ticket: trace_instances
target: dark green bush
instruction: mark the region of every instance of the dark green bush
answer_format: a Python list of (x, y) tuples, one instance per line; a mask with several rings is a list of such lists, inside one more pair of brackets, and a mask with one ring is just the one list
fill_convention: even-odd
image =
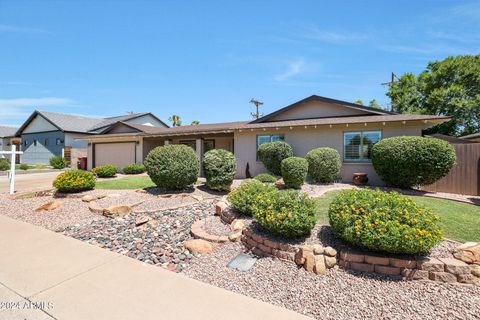
[(384, 139), (374, 145), (372, 151), (372, 162), (376, 171), (388, 185), (403, 188), (410, 188), (415, 186), (428, 185), (438, 180), (446, 175), (454, 165), (456, 160), (455, 149), (447, 142), (439, 139), (410, 136), (402, 136)]
[(257, 175), (253, 178), (261, 182), (266, 183), (275, 183), (277, 180), (278, 179), (274, 176), (270, 174), (264, 173), (262, 173)]
[(28, 164), (20, 164), (19, 167), (20, 170), (24, 170), (24, 171), (29, 169), (29, 168)]
[(379, 190), (363, 189), (342, 190), (333, 200), (329, 208), (329, 216), (330, 224), (336, 235), (349, 243), (368, 250), (399, 254), (413, 254), (427, 251), (442, 239), (442, 232), (437, 223), (438, 218), (432, 211), (417, 204), (408, 197), (394, 192), (384, 192)]
[(194, 150), (190, 147), (185, 145), (168, 145), (161, 147), (157, 147), (150, 152), (145, 159), (144, 164), (151, 179), (160, 188), (176, 190), (184, 189), (193, 185), (197, 180), (200, 164), (199, 160), (196, 155)]
[(10, 169), (10, 165), (9, 161), (5, 158), (0, 158), (0, 171), (5, 171)]
[(253, 216), (253, 206), (257, 200), (257, 196), (262, 193), (271, 191), (277, 189), (272, 185), (266, 185), (261, 182), (257, 180), (252, 179), (250, 180), (245, 180), (238, 188), (234, 190), (229, 194), (228, 198), (231, 203), (233, 208), (242, 213), (248, 216)]
[(65, 160), (62, 156), (54, 156), (49, 159), (50, 166), (55, 169), (61, 169), (65, 168), (67, 164)]
[(140, 174), (146, 171), (146, 169), (144, 165), (142, 164), (129, 164), (129, 165), (124, 166), (122, 170), (124, 174)]
[(93, 173), (87, 171), (79, 170), (68, 170), (59, 174), (54, 180), (53, 185), (58, 191), (70, 193), (71, 192), (77, 192), (94, 189), (95, 184), (95, 178)]
[(231, 152), (221, 149), (214, 149), (204, 153), (203, 166), (204, 172), (206, 179), (206, 184), (208, 188), (221, 191), (229, 191), (236, 172), (236, 161), (235, 157)]
[(114, 165), (110, 164), (106, 164), (92, 169), (92, 172), (98, 176), (99, 177), (105, 178), (110, 177), (114, 177), (116, 174), (118, 170), (118, 167)]
[(265, 143), (260, 145), (257, 152), (259, 160), (265, 165), (266, 169), (275, 175), (281, 175), (281, 164), (282, 160), (293, 156), (293, 150), (291, 146), (285, 142), (281, 141), (277, 141), (275, 142), (271, 142)]
[(287, 238), (297, 238), (308, 235), (316, 224), (316, 218), (315, 213), (316, 209), (316, 205), (314, 200), (310, 198), (304, 193), (300, 193), (295, 190), (286, 190), (280, 191), (275, 189), (269, 192), (262, 193), (257, 196), (254, 206), (254, 217), (262, 227), (273, 234)]
[(307, 176), (308, 170), (308, 163), (306, 159), (299, 157), (291, 157), (284, 159), (281, 163), (281, 171), (284, 182), (289, 188), (299, 189), (304, 182)]
[(336, 149), (325, 147), (314, 149), (307, 153), (306, 158), (308, 162), (308, 172), (310, 176), (315, 182), (326, 183), (330, 183), (334, 182), (340, 178), (340, 171), (342, 163), (339, 152)]

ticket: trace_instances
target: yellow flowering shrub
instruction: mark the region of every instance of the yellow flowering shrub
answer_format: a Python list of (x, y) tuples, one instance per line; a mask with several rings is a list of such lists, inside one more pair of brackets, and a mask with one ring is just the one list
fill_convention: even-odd
[(400, 254), (413, 254), (427, 251), (442, 239), (442, 233), (438, 223), (439, 218), (431, 210), (417, 204), (408, 197), (399, 194), (395, 192), (385, 192), (378, 189), (352, 189), (341, 191), (333, 200), (329, 208), (329, 216), (330, 224), (337, 236), (352, 244), (369, 250)]
[(295, 190), (281, 190), (274, 189), (268, 192), (259, 193), (256, 198), (253, 208), (255, 218), (262, 227), (273, 234), (287, 238), (297, 238), (308, 235), (315, 225), (316, 221), (315, 210), (316, 210), (315, 201), (309, 197), (305, 193), (301, 193)]
[(58, 175), (54, 180), (53, 185), (58, 191), (70, 193), (71, 192), (77, 192), (94, 189), (95, 184), (95, 178), (93, 173), (87, 171), (79, 170), (67, 170)]

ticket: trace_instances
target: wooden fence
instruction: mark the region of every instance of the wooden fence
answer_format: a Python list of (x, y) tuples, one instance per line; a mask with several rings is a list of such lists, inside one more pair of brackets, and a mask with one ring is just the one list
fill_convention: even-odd
[(473, 143), (469, 144), (454, 144), (452, 145), (455, 149), (457, 157), (457, 163), (448, 174), (448, 175), (433, 184), (421, 188), (426, 191), (439, 192), (443, 192), (470, 195), (480, 195), (480, 181), (479, 176), (480, 170), (480, 143)]

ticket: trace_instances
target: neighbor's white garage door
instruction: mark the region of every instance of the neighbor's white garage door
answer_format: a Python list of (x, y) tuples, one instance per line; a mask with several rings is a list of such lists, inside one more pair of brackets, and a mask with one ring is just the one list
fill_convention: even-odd
[(101, 143), (93, 145), (95, 149), (95, 154), (94, 167), (106, 164), (112, 164), (117, 166), (121, 169), (126, 165), (131, 164), (137, 162), (135, 161), (136, 143), (134, 142), (130, 142), (126, 143)]

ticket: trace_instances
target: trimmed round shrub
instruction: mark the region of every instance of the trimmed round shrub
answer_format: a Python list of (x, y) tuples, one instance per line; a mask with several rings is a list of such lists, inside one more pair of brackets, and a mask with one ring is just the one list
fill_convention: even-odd
[(235, 157), (231, 152), (221, 149), (214, 149), (204, 153), (203, 166), (204, 172), (206, 179), (206, 184), (208, 188), (220, 191), (229, 191), (236, 172), (236, 161)]
[(140, 174), (146, 171), (146, 169), (144, 165), (142, 164), (129, 164), (129, 165), (124, 166), (122, 170), (124, 174)]
[(29, 168), (28, 164), (20, 164), (19, 167), (20, 170), (24, 170), (25, 171), (29, 169)]
[(311, 178), (316, 182), (325, 183), (330, 183), (334, 182), (340, 178), (340, 171), (342, 163), (339, 152), (333, 148), (325, 147), (314, 149), (308, 152), (305, 158), (308, 162), (308, 173)]
[(272, 191), (259, 194), (256, 198), (254, 209), (254, 217), (263, 228), (275, 235), (291, 239), (302, 237), (308, 235), (316, 224), (316, 218), (315, 214), (316, 208), (315, 201), (307, 196), (305, 193), (300, 193), (296, 190), (272, 190)]
[(58, 191), (63, 192), (70, 193), (75, 192), (79, 192), (93, 189), (95, 185), (95, 176), (90, 172), (82, 170), (66, 170), (58, 175), (54, 180), (53, 185)]
[(243, 181), (240, 186), (229, 194), (228, 199), (231, 203), (233, 208), (245, 215), (249, 216), (253, 216), (253, 207), (257, 200), (257, 196), (262, 193), (271, 191), (277, 189), (272, 185), (266, 185), (259, 181), (252, 179)]
[(267, 170), (268, 170), (275, 175), (281, 175), (281, 164), (282, 160), (293, 156), (293, 150), (291, 146), (285, 142), (281, 141), (274, 142), (270, 142), (266, 143), (260, 145), (257, 152), (259, 160), (263, 163)]
[(274, 176), (270, 174), (264, 173), (262, 173), (255, 176), (254, 179), (264, 183), (275, 183), (277, 180), (278, 179)]
[(308, 163), (306, 159), (299, 157), (290, 157), (285, 159), (281, 162), (281, 171), (284, 182), (289, 188), (299, 189), (304, 182), (307, 176), (308, 170)]
[(454, 165), (456, 160), (456, 156), (454, 148), (446, 141), (434, 138), (429, 138), (410, 136), (401, 136), (399, 137), (387, 138), (380, 141), (373, 146), (372, 153), (372, 162), (376, 171), (388, 185), (403, 188), (410, 188), (416, 186), (427, 185), (433, 183), (446, 175)]
[(340, 191), (329, 206), (329, 216), (330, 224), (336, 235), (351, 244), (368, 250), (399, 254), (412, 254), (426, 252), (442, 239), (442, 232), (437, 222), (439, 218), (430, 210), (417, 204), (410, 198), (394, 192), (387, 192), (369, 189), (352, 189)]
[(157, 147), (150, 152), (145, 159), (144, 164), (151, 179), (158, 187), (173, 190), (180, 190), (192, 186), (197, 180), (200, 164), (195, 152), (191, 147), (184, 145), (166, 145), (168, 146)]
[(118, 167), (114, 165), (110, 164), (106, 164), (92, 169), (92, 172), (98, 176), (99, 177), (105, 178), (110, 177), (114, 177), (116, 174), (118, 170)]
[(5, 171), (10, 169), (10, 164), (8, 160), (4, 158), (0, 158), (0, 171)]
[(65, 168), (67, 164), (65, 160), (62, 156), (54, 156), (49, 159), (50, 166), (55, 169), (61, 169)]

